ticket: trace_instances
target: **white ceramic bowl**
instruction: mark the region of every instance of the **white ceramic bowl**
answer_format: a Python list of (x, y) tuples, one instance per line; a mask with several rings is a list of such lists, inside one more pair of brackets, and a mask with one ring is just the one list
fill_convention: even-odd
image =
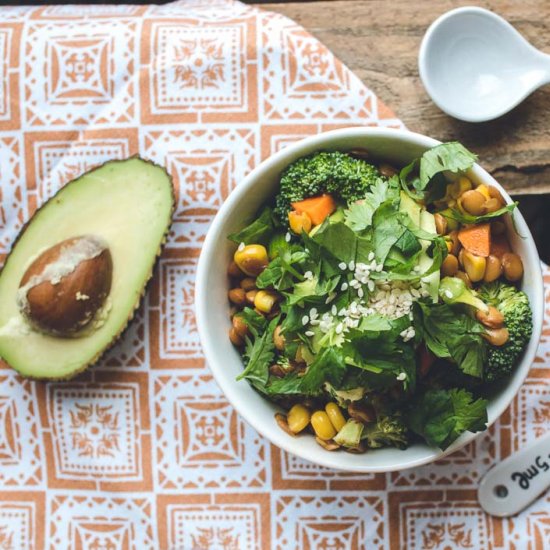
[[(421, 444), (416, 444), (403, 451), (391, 447), (358, 455), (342, 452), (329, 452), (320, 447), (312, 437), (291, 437), (279, 428), (274, 419), (277, 407), (254, 391), (245, 380), (237, 382), (236, 378), (243, 368), (241, 357), (227, 337), (230, 326), (226, 270), (236, 246), (227, 240), (228, 234), (241, 228), (251, 219), (265, 201), (276, 193), (280, 173), (285, 167), (298, 158), (318, 150), (348, 150), (359, 147), (367, 149), (375, 158), (400, 166), (419, 156), (427, 149), (441, 142), (422, 135), (400, 130), (358, 127), (336, 130), (310, 137), (289, 146), (262, 162), (237, 187), (223, 205), (214, 220), (204, 243), (197, 270), (195, 303), (198, 329), (207, 361), (218, 383), (229, 401), (251, 426), (277, 446), (300, 457), (326, 467), (357, 472), (384, 472), (404, 469), (428, 463), (455, 451), (474, 439), (476, 435), (466, 432), (444, 452)], [(544, 296), (539, 257), (532, 237), (522, 215), (516, 211), (515, 221), (519, 236), (510, 231), (513, 249), (521, 255), (526, 269), (522, 288), (528, 295), (533, 308), (534, 320), (533, 335), (520, 364), (507, 384), (496, 392), (488, 407), (489, 424), (493, 423), (508, 406), (523, 382), (534, 358), (542, 327)], [(475, 165), (469, 175), (475, 181), (493, 185), (503, 191), (497, 182), (479, 165)], [(502, 195), (511, 200), (504, 191)]]

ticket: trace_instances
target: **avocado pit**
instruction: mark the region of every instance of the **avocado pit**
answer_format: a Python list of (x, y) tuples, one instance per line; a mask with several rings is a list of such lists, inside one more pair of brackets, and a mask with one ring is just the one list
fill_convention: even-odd
[(63, 337), (75, 336), (89, 325), (104, 304), (111, 288), (113, 264), (111, 255), (108, 245), (100, 237), (85, 235), (64, 240), (40, 253), (27, 268), (20, 282), (17, 294), (17, 306), (28, 323), (37, 329), (48, 334)]

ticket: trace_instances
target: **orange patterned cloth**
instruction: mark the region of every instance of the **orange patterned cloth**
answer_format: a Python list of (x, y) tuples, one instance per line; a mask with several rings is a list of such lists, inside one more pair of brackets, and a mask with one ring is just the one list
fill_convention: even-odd
[(130, 328), (99, 364), (72, 382), (42, 383), (22, 379), (5, 365), (0, 365), (0, 550), (144, 550), (461, 549), (537, 549), (550, 548), (550, 496), (544, 496), (516, 518), (502, 521), (483, 514), (476, 501), (477, 482), (490, 466), (546, 431), (550, 420), (549, 328), (547, 324), (535, 363), (525, 384), (501, 420), (476, 442), (435, 464), (393, 474), (361, 475), (325, 470), (272, 447), (238, 416), (222, 395), (204, 362), (193, 314), (193, 283), (198, 254), (211, 219), (228, 194), (261, 159), (304, 136), (347, 125), (402, 126), (389, 109), (315, 38), (283, 16), (220, 0), (190, 0), (162, 6), (60, 6), (0, 8), (0, 254), (6, 254), (15, 235), (34, 210), (68, 180), (106, 160), (139, 154), (167, 167), (174, 179), (178, 203), (173, 226), (152, 287)]

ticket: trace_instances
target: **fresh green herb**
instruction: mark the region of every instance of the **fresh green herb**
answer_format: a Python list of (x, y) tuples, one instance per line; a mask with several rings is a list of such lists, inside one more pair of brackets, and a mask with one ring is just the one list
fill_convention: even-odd
[(318, 393), (326, 382), (333, 384), (339, 384), (346, 372), (346, 365), (341, 352), (334, 348), (324, 348), (317, 356), (315, 360), (309, 367), (306, 373), (302, 378), (301, 389), (303, 393), (310, 394)]
[(269, 367), (272, 363), (275, 355), (275, 349), (273, 341), (273, 332), (279, 321), (279, 317), (272, 320), (262, 335), (252, 333), (252, 337), (246, 337), (246, 347), (243, 356), (245, 360), (245, 368), (241, 374), (236, 379), (241, 380), (245, 378), (257, 389), (262, 392), (265, 392), (265, 387), (269, 377)]
[(421, 335), (426, 345), (433, 354), (441, 358), (448, 358), (454, 361), (465, 374), (479, 378), (483, 377), (483, 367), (486, 354), (486, 344), (481, 335), (486, 331), (481, 324), (471, 317), (447, 304), (426, 304), (422, 302), (415, 302), (414, 311), (415, 331)]
[(273, 216), (273, 210), (269, 207), (264, 207), (257, 219), (240, 231), (233, 233), (228, 236), (228, 239), (238, 244), (243, 243), (246, 245), (253, 244), (262, 244), (267, 245), (273, 234), (275, 226)]
[(496, 211), (478, 216), (474, 216), (470, 214), (462, 212), (456, 209), (447, 209), (441, 212), (440, 212), (444, 217), (455, 220), (464, 224), (476, 224), (485, 222), (501, 216), (507, 213), (512, 213), (519, 203), (515, 202), (501, 208)]
[(475, 400), (471, 393), (463, 389), (453, 389), (449, 390), (429, 390), (418, 396), (412, 401), (405, 419), (410, 429), (425, 439), (431, 445), (439, 447), (444, 450), (456, 440), (465, 431), (477, 432), (486, 429), (487, 419), (487, 400), (481, 398)]
[(402, 169), (399, 176), (403, 190), (413, 198), (419, 200), (424, 200), (427, 204), (443, 198), (446, 192), (446, 187), (449, 182), (446, 177), (446, 173), (458, 174), (466, 171), (472, 167), (477, 157), (456, 141), (439, 145), (425, 152), (420, 159), (417, 159)]

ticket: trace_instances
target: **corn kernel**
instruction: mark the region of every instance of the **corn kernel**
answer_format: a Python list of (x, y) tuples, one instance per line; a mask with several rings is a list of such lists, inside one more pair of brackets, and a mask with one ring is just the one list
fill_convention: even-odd
[(484, 196), (487, 200), (491, 198), (491, 195), (488, 186), (484, 184), (481, 184), (475, 188), (476, 190), (477, 191), (484, 195)]
[(311, 417), (311, 423), (316, 435), (321, 439), (326, 440), (332, 439), (337, 433), (329, 418), (329, 417), (325, 411), (315, 411)]
[(477, 256), (465, 250), (463, 252), (463, 259), (464, 269), (467, 274), (469, 278), (473, 283), (478, 282), (482, 280), (484, 276), (486, 268), (486, 257)]
[(293, 433), (298, 433), (308, 426), (310, 419), (310, 414), (308, 409), (302, 405), (297, 404), (292, 407), (288, 413), (287, 418), (288, 425), (290, 429)]
[(325, 406), (325, 410), (332, 424), (336, 431), (340, 431), (346, 423), (346, 421), (343, 415), (339, 406), (335, 402), (330, 402)]
[(306, 212), (301, 213), (301, 214), (293, 210), (289, 212), (288, 217), (290, 229), (296, 234), (299, 235), (304, 231), (307, 233), (311, 230), (312, 224), (311, 218), (309, 216)]
[(263, 290), (259, 290), (256, 294), (254, 298), (254, 306), (260, 311), (264, 313), (269, 313), (277, 301), (277, 296), (274, 292)]

